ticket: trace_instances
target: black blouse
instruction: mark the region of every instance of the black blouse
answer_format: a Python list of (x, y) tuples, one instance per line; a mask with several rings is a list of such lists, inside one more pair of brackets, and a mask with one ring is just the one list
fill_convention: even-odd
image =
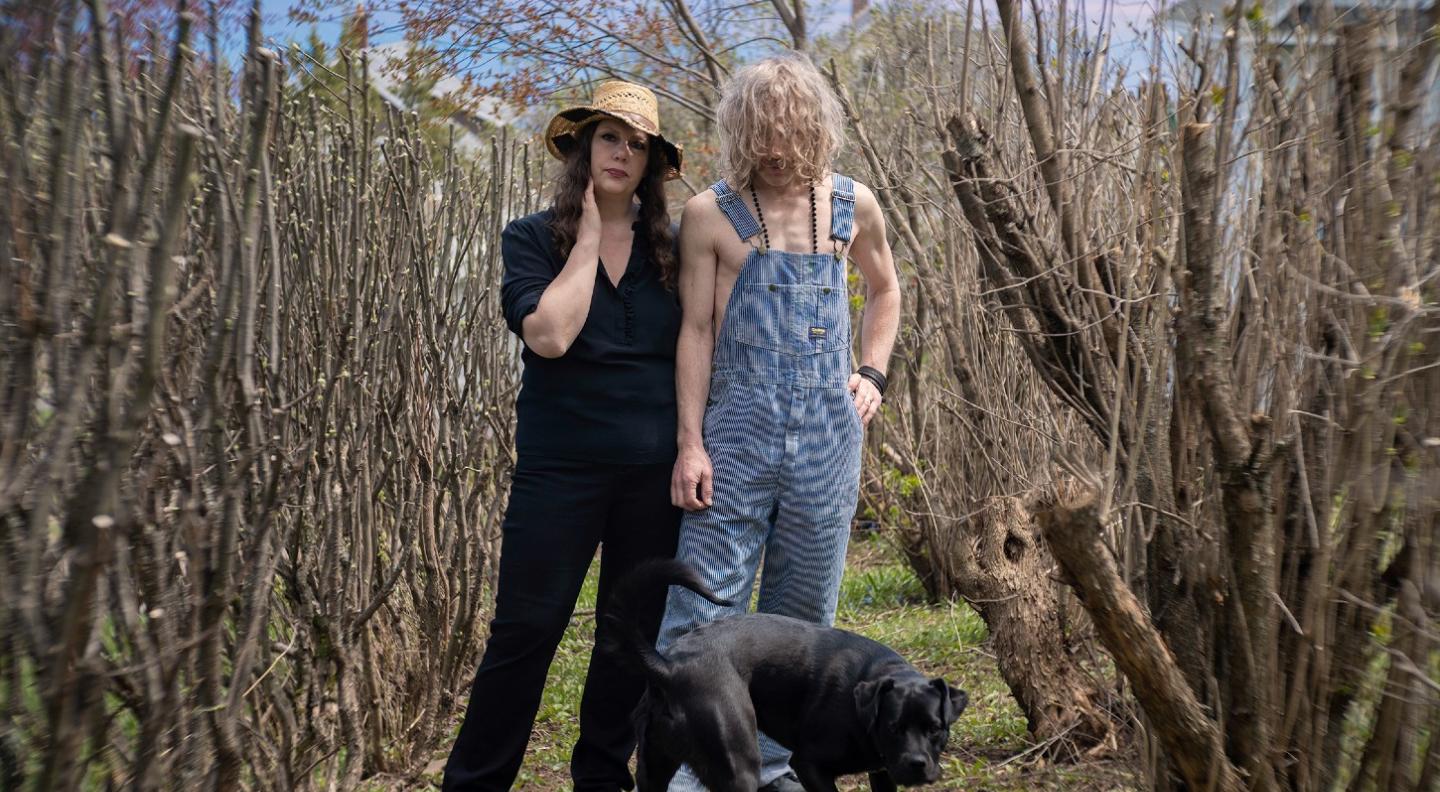
[[(680, 320), (678, 295), (662, 285), (659, 271), (638, 224), (630, 259), (618, 286), (611, 283), (603, 265), (598, 266), (590, 311), (578, 336), (564, 355), (550, 360), (524, 348), (522, 382), (517, 401), (516, 447), (519, 454), (615, 464), (647, 464), (673, 461), (676, 454), (675, 352)], [(503, 315), (510, 329), (522, 338), (522, 320), (536, 309), (543, 292), (564, 267), (548, 224), (553, 212), (549, 209), (511, 221), (502, 234), (502, 256), (505, 269), (501, 291)]]

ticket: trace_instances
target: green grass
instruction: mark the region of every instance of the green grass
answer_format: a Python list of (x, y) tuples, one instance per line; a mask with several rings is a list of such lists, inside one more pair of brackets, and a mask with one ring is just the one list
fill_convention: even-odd
[[(1006, 762), (1031, 747), (1024, 719), (986, 648), (988, 632), (980, 617), (964, 603), (927, 605), (920, 582), (883, 538), (873, 536), (853, 541), (840, 596), (836, 625), (890, 645), (926, 674), (938, 676), (967, 691), (971, 705), (953, 727), (941, 781), (923, 790), (987, 789), (993, 791), (1038, 789), (1071, 790), (1103, 790), (1127, 788), (1127, 775), (1113, 766), (1044, 767), (1024, 758)], [(535, 727), (515, 789), (549, 792), (569, 788), (569, 754), (578, 736), (578, 707), (593, 641), (595, 600), (599, 563), (592, 565), (571, 623), (550, 670)], [(842, 779), (842, 790), (869, 789), (863, 775)], [(436, 746), (437, 758), (447, 753), (450, 745)], [(436, 771), (428, 780), (438, 783), (438, 764)]]
[[(18, 717), (6, 725), (14, 732), (10, 736), (13, 746), (28, 747), (36, 738), (34, 731), (45, 726), (47, 716), (45, 704), (40, 694), (39, 675), (32, 659), (20, 653), (7, 659), (16, 665), (18, 681), (18, 690), (10, 690), (10, 669), (0, 676), (0, 701), (10, 708), (12, 696), (18, 699)], [(32, 778), (40, 772), (42, 761), (39, 751), (22, 751), (18, 758), (20, 766), (18, 775), (22, 778)]]

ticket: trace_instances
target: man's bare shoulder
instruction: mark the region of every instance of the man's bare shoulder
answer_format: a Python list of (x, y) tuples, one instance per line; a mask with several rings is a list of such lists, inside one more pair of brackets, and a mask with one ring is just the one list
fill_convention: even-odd
[(872, 208), (879, 210), (879, 205), (878, 200), (875, 194), (868, 185), (857, 180), (853, 182), (856, 201), (857, 209), (863, 207), (867, 209)]
[(718, 198), (713, 189), (707, 189), (689, 198), (685, 203), (682, 214), (682, 230), (692, 234), (697, 233), (711, 235), (724, 221), (724, 214), (718, 204)]
[(855, 215), (859, 236), (865, 236), (871, 233), (884, 234), (884, 216), (877, 197), (870, 187), (856, 180), (854, 184), (855, 202)]
[(687, 199), (683, 209), (683, 216), (687, 218), (692, 217), (699, 220), (723, 214), (718, 204), (718, 197), (712, 188), (708, 188)]

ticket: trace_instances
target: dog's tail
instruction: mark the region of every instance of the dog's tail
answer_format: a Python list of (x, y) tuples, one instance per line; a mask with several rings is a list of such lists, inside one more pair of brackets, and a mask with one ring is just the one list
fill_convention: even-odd
[(672, 585), (688, 589), (714, 604), (727, 607), (734, 603), (720, 597), (708, 588), (695, 569), (687, 563), (673, 559), (652, 559), (640, 563), (618, 583), (604, 618), (609, 624), (609, 639), (602, 643), (601, 649), (639, 668), (647, 679), (659, 682), (668, 676), (668, 663), (646, 636), (638, 620), (639, 604), (647, 594)]

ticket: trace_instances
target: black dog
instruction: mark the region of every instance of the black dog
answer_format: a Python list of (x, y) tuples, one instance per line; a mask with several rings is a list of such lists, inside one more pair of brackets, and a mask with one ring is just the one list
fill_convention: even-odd
[(644, 563), (619, 584), (606, 619), (613, 619), (623, 645), (608, 648), (627, 657), (642, 670), (649, 684), (635, 714), (638, 743), (637, 779), (639, 792), (663, 792), (682, 763), (687, 763), (711, 792), (753, 792), (760, 785), (757, 728), (794, 753), (790, 763), (807, 792), (835, 792), (835, 777), (868, 771), (872, 791), (895, 792), (897, 784), (907, 786), (935, 781), (939, 773), (938, 758), (952, 724), (967, 705), (967, 695), (938, 678), (929, 680), (890, 648), (859, 635), (782, 616), (753, 614), (729, 617), (701, 626), (678, 639), (663, 656), (646, 640), (630, 614), (638, 595), (659, 585), (682, 586), (718, 605), (730, 605), (709, 591), (692, 568), (682, 562), (666, 560)]

